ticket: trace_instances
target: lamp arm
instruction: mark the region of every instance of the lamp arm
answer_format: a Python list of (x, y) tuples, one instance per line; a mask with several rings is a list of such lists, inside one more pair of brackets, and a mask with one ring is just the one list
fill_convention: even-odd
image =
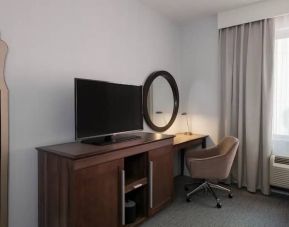
[(188, 116), (186, 116), (187, 125), (188, 131), (189, 133), (190, 130), (189, 129)]

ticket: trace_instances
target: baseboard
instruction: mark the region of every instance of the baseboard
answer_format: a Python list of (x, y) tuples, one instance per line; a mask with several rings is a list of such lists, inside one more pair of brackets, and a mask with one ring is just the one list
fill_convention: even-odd
[(289, 196), (289, 190), (287, 189), (276, 187), (271, 186), (271, 193), (274, 193), (284, 195)]

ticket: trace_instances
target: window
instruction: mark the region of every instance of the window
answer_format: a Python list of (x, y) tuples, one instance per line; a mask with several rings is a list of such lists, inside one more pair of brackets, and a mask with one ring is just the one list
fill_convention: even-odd
[(275, 40), (275, 47), (274, 70), (274, 88), (273, 111), (273, 153), (280, 155), (289, 155), (289, 15), (287, 16), (280, 17), (275, 20), (276, 29)]

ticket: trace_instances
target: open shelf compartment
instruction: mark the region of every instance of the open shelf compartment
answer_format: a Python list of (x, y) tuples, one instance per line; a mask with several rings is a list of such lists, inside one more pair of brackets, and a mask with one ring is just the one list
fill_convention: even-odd
[[(126, 185), (126, 192), (128, 192), (132, 190), (147, 184), (147, 155), (146, 153), (143, 153), (139, 154), (127, 157), (124, 160), (125, 179)], [(142, 184), (141, 186), (139, 185)]]
[(137, 226), (144, 221), (147, 217), (147, 188), (145, 185), (144, 187), (138, 188), (134, 190), (127, 193), (126, 193), (125, 197), (126, 201), (129, 200), (134, 201), (136, 204), (136, 218), (135, 222), (131, 223), (126, 223), (125, 227)]

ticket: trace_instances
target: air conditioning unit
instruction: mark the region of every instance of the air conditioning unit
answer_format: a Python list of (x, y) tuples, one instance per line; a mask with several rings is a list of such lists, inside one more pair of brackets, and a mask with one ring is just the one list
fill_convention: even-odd
[(289, 157), (285, 157), (273, 155), (271, 155), (270, 160), (270, 185), (283, 188), (289, 189)]

